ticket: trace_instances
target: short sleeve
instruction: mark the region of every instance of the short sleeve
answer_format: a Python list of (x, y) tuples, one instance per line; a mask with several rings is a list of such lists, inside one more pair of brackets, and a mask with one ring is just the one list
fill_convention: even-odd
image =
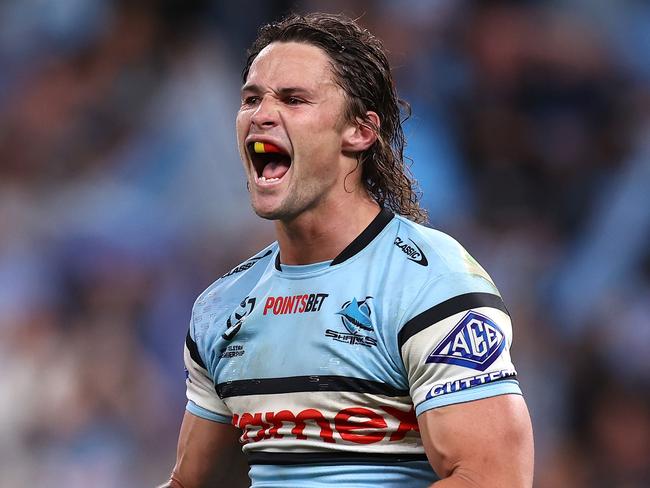
[(191, 413), (200, 417), (222, 423), (231, 423), (232, 415), (225, 403), (219, 398), (215, 388), (214, 382), (211, 378), (204, 362), (199, 353), (197, 345), (191, 336), (189, 330), (185, 341), (184, 354), (184, 360), (186, 372), (186, 393), (188, 401), (186, 408)]
[(437, 279), (423, 288), (413, 302), (398, 334), (398, 345), (408, 378), (410, 393), (418, 415), (433, 408), (505, 394), (521, 394), (516, 377), (516, 371), (510, 357), (510, 349), (512, 342), (512, 326), (509, 313), (492, 282), (480, 276), (462, 273), (455, 273)]

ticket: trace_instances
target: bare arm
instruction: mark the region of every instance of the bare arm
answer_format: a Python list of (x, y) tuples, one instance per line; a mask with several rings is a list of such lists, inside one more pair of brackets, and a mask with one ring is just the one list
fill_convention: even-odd
[(521, 396), (509, 394), (430, 410), (419, 416), (418, 421), (427, 456), (436, 473), (443, 479), (435, 483), (432, 488), (531, 488), (533, 480), (533, 440), (531, 423), (525, 403)]
[(235, 459), (233, 446), (237, 445), (238, 431), (234, 426), (206, 420), (186, 411), (183, 419), (178, 442), (176, 463), (169, 481), (157, 488), (204, 488), (216, 486), (223, 476), (231, 470)]

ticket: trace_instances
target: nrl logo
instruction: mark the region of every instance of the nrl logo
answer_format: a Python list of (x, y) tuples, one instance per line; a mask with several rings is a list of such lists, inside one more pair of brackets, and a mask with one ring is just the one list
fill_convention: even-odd
[(246, 297), (233, 312), (228, 318), (226, 322), (226, 331), (222, 334), (222, 338), (229, 341), (232, 340), (239, 331), (243, 323), (245, 317), (249, 315), (254, 309), (256, 301), (256, 297)]
[(451, 364), (470, 368), (484, 372), (499, 356), (505, 347), (506, 343), (504, 334), (496, 324), (489, 318), (471, 310), (461, 320), (433, 351), (426, 359), (426, 363), (440, 363)]

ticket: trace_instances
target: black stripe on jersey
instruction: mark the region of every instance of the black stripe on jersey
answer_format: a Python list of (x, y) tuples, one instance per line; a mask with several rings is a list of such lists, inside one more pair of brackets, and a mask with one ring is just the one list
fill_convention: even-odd
[(365, 248), (388, 224), (394, 217), (393, 213), (386, 209), (382, 208), (380, 212), (362, 233), (353, 240), (329, 265), (332, 266), (339, 264), (350, 258)]
[(405, 343), (414, 335), (444, 319), (457, 313), (475, 308), (488, 307), (497, 309), (509, 314), (507, 309), (501, 298), (497, 295), (477, 292), (478, 293), (468, 293), (451, 298), (417, 315), (407, 322), (398, 334), (398, 345), (400, 350)]
[(216, 384), (216, 389), (220, 398), (239, 396), (267, 394), (279, 394), (301, 392), (340, 391), (383, 395), (393, 397), (409, 396), (408, 390), (402, 390), (381, 382), (358, 378), (330, 375), (319, 376), (314, 374), (309, 376), (301, 376), (274, 378), (239, 380)]
[(186, 345), (189, 351), (191, 357), (194, 361), (196, 363), (204, 369), (207, 369), (198, 351), (197, 345), (191, 337), (189, 330), (186, 337)]
[(321, 464), (330, 464), (334, 465), (351, 464), (376, 464), (399, 463), (418, 461), (427, 461), (426, 454), (410, 454), (368, 453), (348, 452), (302, 453), (274, 452), (256, 452), (252, 453), (247, 453), (248, 464), (280, 465)]

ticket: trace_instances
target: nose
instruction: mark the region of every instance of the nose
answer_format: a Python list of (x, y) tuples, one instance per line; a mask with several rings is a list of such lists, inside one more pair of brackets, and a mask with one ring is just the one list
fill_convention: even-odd
[(277, 107), (271, 98), (267, 96), (268, 97), (263, 97), (251, 118), (251, 122), (259, 128), (268, 128), (276, 126), (278, 123), (279, 117)]

